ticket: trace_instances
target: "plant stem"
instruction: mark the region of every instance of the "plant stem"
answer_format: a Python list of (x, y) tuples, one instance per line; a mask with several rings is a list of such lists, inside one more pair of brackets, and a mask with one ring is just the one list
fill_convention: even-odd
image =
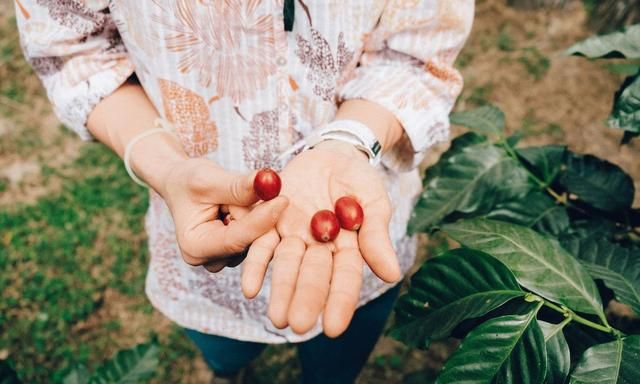
[(544, 305), (556, 311), (561, 313), (571, 321), (575, 321), (579, 323), (602, 332), (611, 334), (618, 335), (618, 332), (612, 327), (608, 324), (604, 325), (598, 324), (582, 317), (576, 314), (576, 313), (565, 307), (561, 307), (553, 303), (543, 299)]
[(515, 152), (513, 147), (511, 147), (504, 139), (504, 147), (508, 155), (518, 162), (523, 165), (523, 169), (534, 182), (542, 189), (543, 189), (556, 200), (556, 202), (561, 204), (565, 206), (576, 210), (583, 214), (587, 214), (589, 213), (571, 203), (567, 198), (566, 194), (560, 194), (554, 190), (546, 183), (529, 170), (522, 162)]
[(556, 325), (556, 327), (552, 333), (548, 335), (545, 335), (545, 342), (555, 335), (558, 332), (562, 332), (565, 326), (573, 320), (572, 317), (568, 316), (561, 322)]
[[(539, 178), (525, 167), (522, 167), (528, 175), (540, 188), (544, 189), (559, 202), (566, 203), (566, 199), (548, 186), (544, 181)], [(521, 162), (519, 158), (512, 147), (506, 141), (503, 141), (505, 149), (510, 157), (519, 162)]]

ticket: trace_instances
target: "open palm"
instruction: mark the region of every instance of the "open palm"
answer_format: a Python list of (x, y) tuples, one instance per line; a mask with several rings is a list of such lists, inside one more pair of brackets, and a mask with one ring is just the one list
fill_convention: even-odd
[[(330, 336), (338, 336), (346, 329), (357, 306), (362, 283), (363, 263), (367, 263), (374, 273), (384, 281), (393, 282), (400, 278), (400, 269), (389, 236), (389, 223), (391, 216), (391, 208), (386, 189), (377, 170), (370, 165), (363, 154), (348, 144), (331, 142), (326, 142), (312, 150), (301, 153), (288, 164), (281, 173), (283, 184), (282, 194), (289, 198), (290, 202), (277, 223), (277, 231), (271, 231), (254, 242), (243, 265), (243, 290), (247, 297), (254, 297), (260, 289), (265, 271), (273, 256), (271, 295), (268, 314), (275, 326), (282, 328), (289, 326), (297, 333), (307, 332), (316, 324), (320, 313), (324, 312), (323, 319), (324, 332)], [(336, 200), (347, 195), (357, 198), (364, 211), (364, 222), (359, 232), (342, 230), (334, 241), (327, 243), (319, 243), (312, 237), (309, 227), (310, 219), (319, 209), (332, 209)]]

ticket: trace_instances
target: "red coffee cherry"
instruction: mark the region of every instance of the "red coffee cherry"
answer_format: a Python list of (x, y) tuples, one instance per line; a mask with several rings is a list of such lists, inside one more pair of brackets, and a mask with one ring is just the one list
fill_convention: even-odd
[(223, 224), (225, 225), (229, 225), (231, 221), (235, 220), (229, 212), (228, 214), (226, 214), (223, 220)]
[(319, 242), (328, 242), (334, 240), (337, 236), (340, 230), (340, 226), (337, 218), (335, 214), (328, 210), (320, 210), (313, 215), (310, 225), (312, 236)]
[(348, 230), (357, 231), (361, 227), (364, 217), (363, 209), (355, 199), (348, 196), (344, 196), (337, 200), (335, 204), (335, 212), (341, 227)]
[(258, 171), (254, 179), (253, 187), (255, 192), (260, 199), (266, 201), (270, 200), (278, 196), (280, 192), (281, 188), (281, 180), (278, 174), (274, 170), (267, 168), (265, 168)]

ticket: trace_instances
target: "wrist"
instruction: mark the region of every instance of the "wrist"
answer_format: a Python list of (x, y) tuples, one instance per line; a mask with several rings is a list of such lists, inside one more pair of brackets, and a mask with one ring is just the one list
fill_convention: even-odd
[(185, 152), (176, 136), (167, 131), (154, 134), (139, 141), (131, 148), (130, 165), (134, 173), (158, 193), (163, 197), (166, 197), (168, 180), (171, 180), (171, 174), (183, 164), (189, 158)]
[(384, 153), (396, 144), (402, 136), (403, 132), (401, 124), (392, 113), (380, 105), (363, 99), (353, 99), (344, 101), (339, 107), (336, 115), (335, 120), (355, 120), (365, 125), (373, 132), (381, 146)]
[(342, 141), (338, 140), (327, 140), (318, 144), (313, 148), (342, 154), (352, 157), (361, 158), (364, 160), (369, 161), (368, 155), (364, 152), (360, 150), (354, 145), (347, 142)]

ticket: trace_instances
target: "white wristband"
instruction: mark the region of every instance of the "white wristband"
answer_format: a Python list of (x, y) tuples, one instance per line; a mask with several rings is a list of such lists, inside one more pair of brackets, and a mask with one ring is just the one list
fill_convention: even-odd
[(149, 188), (148, 184), (141, 180), (133, 171), (130, 164), (131, 151), (134, 145), (141, 140), (151, 135), (158, 133), (169, 133), (175, 136), (175, 133), (173, 125), (165, 119), (157, 118), (153, 121), (156, 128), (144, 131), (137, 135), (132, 139), (131, 139), (126, 146), (123, 159), (126, 171), (133, 181), (142, 187)]
[(380, 162), (382, 148), (377, 138), (371, 129), (361, 122), (353, 120), (336, 120), (311, 133), (311, 134), (304, 139), (306, 144), (304, 149), (309, 149), (324, 141), (331, 140), (336, 140), (349, 143), (365, 153), (369, 158), (370, 163), (375, 166)]

